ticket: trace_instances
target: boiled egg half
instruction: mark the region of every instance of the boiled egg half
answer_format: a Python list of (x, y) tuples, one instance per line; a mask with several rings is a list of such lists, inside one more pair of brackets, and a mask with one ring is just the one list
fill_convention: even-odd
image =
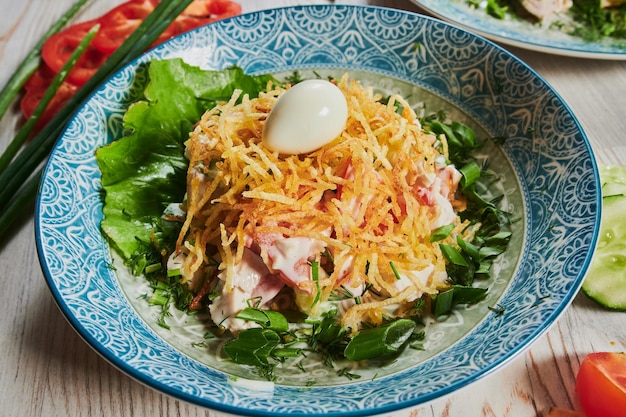
[(262, 137), (263, 142), (270, 150), (285, 154), (301, 154), (311, 152), (334, 140), (344, 130), (348, 115), (348, 109), (345, 97), (341, 90), (331, 82), (319, 79), (300, 81), (281, 95), (272, 108), (265, 122)]

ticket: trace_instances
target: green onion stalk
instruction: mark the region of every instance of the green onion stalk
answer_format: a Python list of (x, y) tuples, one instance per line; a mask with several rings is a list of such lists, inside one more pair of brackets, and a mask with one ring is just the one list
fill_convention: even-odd
[[(41, 165), (49, 155), (57, 139), (74, 112), (91, 93), (103, 82), (113, 74), (148, 49), (173, 20), (190, 4), (192, 0), (174, 0), (160, 2), (141, 24), (78, 91), (58, 113), (43, 127), (12, 161), (0, 175), (0, 212), (10, 212), (19, 215), (19, 210), (13, 211), (13, 206), (27, 199), (21, 194), (31, 190), (27, 190), (22, 186)], [(12, 223), (15, 218), (3, 215), (0, 221)], [(6, 226), (0, 223), (0, 230)]]
[(89, 0), (78, 0), (75, 4), (62, 15), (49, 29), (42, 37), (21, 63), (0, 92), (0, 118), (2, 117), (20, 91), (24, 84), (35, 71), (39, 67), (42, 47), (46, 40), (51, 36), (63, 28), (80, 10)]
[(0, 174), (4, 171), (10, 163), (31, 133), (36, 124), (54, 97), (62, 83), (63, 83), (79, 59), (84, 53), (94, 37), (100, 28), (100, 24), (95, 24), (81, 41), (59, 72), (53, 79), (50, 85), (46, 90), (42, 98), (29, 118), (26, 122), (20, 129), (0, 158)]

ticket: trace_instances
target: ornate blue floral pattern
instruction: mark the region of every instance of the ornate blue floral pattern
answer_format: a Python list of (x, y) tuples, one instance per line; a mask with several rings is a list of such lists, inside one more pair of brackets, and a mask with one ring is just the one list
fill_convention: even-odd
[[(570, 110), (547, 84), (523, 63), (489, 41), (447, 24), (412, 13), (381, 8), (352, 6), (308, 6), (270, 10), (244, 15), (203, 27), (164, 44), (117, 74), (90, 99), (70, 123), (48, 161), (38, 201), (36, 220), (39, 255), (50, 289), (67, 318), (88, 343), (119, 368), (148, 385), (183, 400), (222, 411), (248, 415), (371, 415), (413, 406), (454, 391), (501, 366), (536, 340), (568, 305), (580, 286), (595, 244), (599, 220), (600, 197), (597, 170), (587, 138)], [(524, 217), (519, 259), (513, 263), (511, 277), (495, 279), (506, 287), (497, 303), (506, 308), (501, 315), (489, 314), (455, 343), (430, 358), (389, 375), (328, 386), (291, 386), (265, 383), (247, 384), (188, 356), (166, 340), (138, 314), (132, 306), (116, 272), (110, 267), (111, 252), (99, 229), (102, 213), (98, 167), (94, 159), (94, 150), (122, 135), (121, 116), (129, 102), (139, 95), (132, 81), (146, 79), (143, 64), (151, 59), (179, 56), (207, 68), (222, 68), (236, 64), (251, 73), (328, 69), (363, 72), (416, 85), (463, 111), (490, 134), (508, 137), (501, 150), (516, 177), (516, 192), (523, 196), (517, 208)]]

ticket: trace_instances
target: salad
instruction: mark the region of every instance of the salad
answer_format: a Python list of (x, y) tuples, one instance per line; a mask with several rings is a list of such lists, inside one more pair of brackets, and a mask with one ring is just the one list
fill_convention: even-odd
[(238, 68), (209, 72), (188, 65), (179, 59), (152, 61), (149, 65), (150, 82), (141, 101), (132, 104), (124, 117), (125, 137), (97, 150), (105, 198), (102, 231), (133, 272), (149, 280), (153, 289), (148, 300), (162, 309), (161, 325), (166, 326), (169, 309), (208, 313), (207, 327), (217, 336), (225, 338), (224, 351), (237, 363), (258, 368), (258, 375), (272, 380), (274, 369), (284, 360), (313, 353), (335, 360), (382, 362), (392, 359), (408, 347), (419, 348), (424, 336), (422, 318), (448, 315), (456, 305), (480, 302), (488, 291), (474, 282), (489, 276), (491, 262), (506, 249), (510, 235), (510, 217), (496, 206), (501, 196), (489, 196), (488, 184), (498, 180), (485, 160), (473, 156), (483, 143), (465, 124), (448, 120), (444, 112), (418, 116), (401, 96), (383, 96), (348, 76), (332, 80), (347, 98), (348, 116), (344, 130), (336, 139), (316, 150), (302, 155), (285, 155), (265, 148), (261, 139), (264, 124), (273, 105), (300, 80), (297, 73), (282, 81), (271, 75), (249, 76)]
[(588, 42), (597, 42), (607, 37), (626, 40), (626, 3), (622, 0), (489, 0), (485, 2), (478, 0), (467, 0), (468, 4), (473, 7), (483, 9), (490, 15), (499, 19), (514, 18), (527, 20), (545, 26), (560, 30), (571, 35), (579, 37)]

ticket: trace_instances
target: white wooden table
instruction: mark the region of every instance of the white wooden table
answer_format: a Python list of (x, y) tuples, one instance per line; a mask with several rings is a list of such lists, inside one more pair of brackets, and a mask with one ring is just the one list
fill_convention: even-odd
[[(0, 248), (0, 416), (136, 416), (216, 416), (220, 414), (172, 399), (140, 384), (119, 371), (95, 353), (73, 330), (57, 308), (43, 278), (36, 252), (32, 218), (27, 216)], [(475, 417), (527, 417), (544, 416), (553, 406), (578, 408), (574, 390), (575, 375), (584, 356), (593, 351), (626, 351), (626, 313), (604, 311), (580, 293), (558, 322), (527, 351), (495, 372), (464, 389), (415, 409), (399, 412), (394, 415)], [(626, 164), (626, 62), (601, 61), (553, 56), (519, 49), (509, 48), (547, 80), (571, 107), (587, 133), (599, 162)], [(0, 0), (0, 85), (4, 85), (14, 69), (43, 33), (75, 0)], [(279, 6), (329, 2), (323, 1), (269, 0), (240, 0), (245, 12)], [(0, 122), (0, 149), (4, 149), (21, 119), (16, 108)], [(420, 11), (408, 0), (351, 0), (336, 3), (366, 4)], [(96, 16), (117, 4), (121, 0), (97, 0), (80, 16), (81, 20)]]

